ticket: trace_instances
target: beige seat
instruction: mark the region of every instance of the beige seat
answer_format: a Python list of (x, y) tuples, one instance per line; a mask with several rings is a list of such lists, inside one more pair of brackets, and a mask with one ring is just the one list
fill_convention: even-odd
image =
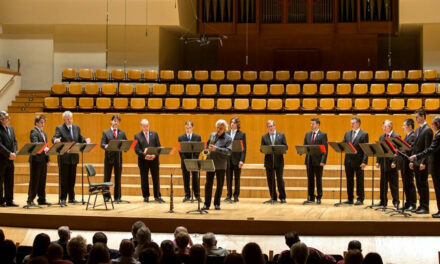
[(60, 101), (58, 97), (45, 97), (44, 100), (44, 108), (53, 110), (57, 110), (59, 109)]
[(276, 71), (275, 77), (276, 81), (283, 82), (289, 81), (290, 79), (290, 72), (288, 71)]
[(182, 101), (182, 109), (185, 110), (196, 110), (197, 108), (197, 99), (195, 98), (183, 98)]
[(111, 73), (111, 76), (112, 80), (124, 80), (125, 78), (125, 71), (122, 69), (113, 69)]
[(141, 80), (142, 76), (141, 70), (137, 69), (131, 69), (129, 70), (128, 71), (127, 76), (128, 80), (137, 81)]
[(162, 98), (148, 98), (148, 101), (147, 106), (149, 110), (161, 110), (163, 106), (163, 103)]
[(133, 88), (132, 84), (124, 83), (120, 83), (118, 89), (118, 94), (122, 96), (132, 96), (133, 94)]
[(201, 81), (207, 81), (209, 78), (209, 72), (205, 70), (198, 70), (194, 72), (194, 78), (195, 80), (200, 82)]
[(94, 108), (94, 98), (92, 97), (80, 97), (78, 101), (79, 109), (84, 110), (93, 110)]
[(247, 82), (253, 82), (257, 80), (257, 72), (255, 71), (244, 71), (243, 74), (243, 80)]
[(109, 110), (111, 107), (111, 98), (102, 97), (98, 97), (97, 99), (96, 97), (96, 109), (101, 110)]
[(128, 98), (122, 97), (118, 97), (113, 99), (113, 109), (118, 110), (127, 110), (128, 108), (128, 102), (129, 104)]
[(96, 80), (109, 80), (109, 73), (107, 69), (96, 69), (95, 72), (95, 76)]
[(145, 110), (146, 104), (146, 102), (144, 98), (131, 98), (130, 101), (130, 108), (133, 110)]
[(54, 83), (52, 84), (51, 93), (54, 95), (65, 95), (66, 93), (66, 85), (63, 83)]
[(196, 96), (200, 95), (200, 85), (198, 84), (187, 84), (185, 90), (185, 95), (190, 96)]
[(80, 69), (79, 70), (79, 76), (80, 80), (92, 80), (93, 78), (93, 73), (92, 69), (84, 68)]
[(158, 77), (158, 72), (155, 70), (144, 70), (143, 75), (143, 79), (146, 81), (150, 81), (152, 82), (157, 81)]
[(234, 110), (243, 111), (248, 110), (249, 108), (249, 99), (241, 98), (236, 98), (238, 99), (234, 99)]
[(102, 85), (101, 90), (101, 94), (107, 96), (112, 96), (116, 95), (116, 84), (114, 83), (106, 83)]
[(143, 83), (141, 84), (136, 84), (135, 87), (135, 95), (138, 96), (144, 96), (149, 95), (150, 91), (150, 86), (147, 84), (143, 84)]
[(241, 72), (239, 71), (227, 71), (227, 75), (226, 79), (229, 81), (233, 82), (237, 82), (241, 80)]
[(174, 71), (172, 70), (160, 70), (160, 80), (166, 82), (174, 81)]
[(192, 72), (188, 70), (179, 70), (178, 73), (178, 80), (181, 81), (191, 81), (192, 79)]
[(81, 83), (70, 83), (68, 87), (68, 94), (71, 95), (77, 96), (82, 94), (83, 92), (83, 88)]

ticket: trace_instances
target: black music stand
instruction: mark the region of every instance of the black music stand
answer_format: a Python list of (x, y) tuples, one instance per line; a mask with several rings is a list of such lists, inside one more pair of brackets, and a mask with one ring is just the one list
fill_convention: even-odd
[(287, 149), (285, 145), (261, 145), (260, 148), (260, 152), (261, 152), (267, 155), (271, 155), (272, 157), (272, 170), (273, 175), (272, 184), (272, 190), (271, 199), (268, 201), (263, 202), (265, 203), (269, 203), (273, 205), (278, 201), (272, 199), (275, 197), (276, 192), (275, 179), (276, 175), (275, 170), (274, 164), (275, 166), (275, 155), (281, 155), (286, 154)]
[(339, 207), (337, 206), (345, 205), (342, 201), (342, 161), (343, 153), (350, 154), (354, 154), (358, 152), (350, 142), (328, 142), (328, 143), (336, 152), (340, 153), (340, 196), (339, 203), (334, 204), (334, 206)]
[[(197, 141), (193, 141), (195, 142), (179, 142), (180, 146), (180, 151), (178, 152), (185, 153), (190, 153), (191, 155), (191, 159), (197, 159), (199, 155), (200, 154), (194, 155), (197, 153), (201, 153), (205, 147), (203, 142)], [(197, 170), (197, 183), (199, 190), (199, 197), (198, 202), (200, 208), (200, 172), (201, 171)], [(192, 189), (192, 195), (191, 202), (194, 202), (194, 197), (195, 195), (193, 187)], [(192, 177), (192, 173), (190, 173), (191, 178)], [(189, 186), (192, 186), (191, 182)], [(184, 163), (185, 161), (187, 159), (184, 159)], [(186, 170), (190, 172), (188, 169)], [(185, 162), (184, 165), (186, 166)]]
[[(395, 156), (395, 153), (391, 147), (392, 145), (388, 141), (384, 140), (383, 141), (379, 141), (377, 142), (380, 146), (382, 148), (383, 154), (379, 157), (384, 158), (390, 158)], [(375, 209), (378, 210), (382, 210), (382, 212), (386, 211), (387, 210), (395, 210), (392, 208), (386, 208), (388, 207), (384, 204), (378, 208)], [(383, 192), (385, 196), (385, 189), (388, 189), (386, 179), (384, 179), (383, 184), (385, 186), (380, 186), (383, 188), (384, 192)], [(381, 197), (381, 199), (384, 203), (387, 197)]]
[(383, 157), (384, 152), (383, 151), (379, 143), (361, 143), (359, 144), (364, 153), (365, 154), (369, 157), (372, 157), (372, 164), (371, 168), (372, 174), (372, 199), (371, 204), (370, 206), (366, 206), (365, 209), (368, 208), (372, 208), (377, 207), (374, 203), (374, 175), (375, 159), (373, 158)]
[[(214, 163), (212, 159), (205, 160), (191, 159), (185, 159), (184, 162), (186, 167), (188, 171), (192, 172), (193, 171), (197, 171), (199, 176), (201, 171), (211, 172), (215, 172), (215, 167)], [(201, 214), (208, 213), (208, 211), (200, 208), (200, 201), (199, 199), (198, 205), (198, 209), (189, 211), (186, 213), (193, 213), (195, 212)]]
[[(110, 140), (108, 143), (107, 148), (104, 150), (112, 152), (117, 152), (118, 154), (118, 163), (121, 159), (121, 152), (126, 152), (132, 148), (136, 145), (137, 141), (133, 140)], [(120, 200), (115, 203), (120, 203), (124, 202), (126, 203), (130, 203), (130, 201), (128, 201), (120, 199)], [(120, 164), (121, 168), (121, 174), (122, 172), (122, 163)], [(122, 188), (121, 190), (121, 197), (122, 195)]]
[[(174, 149), (176, 148), (170, 147), (147, 147), (149, 148), (145, 148), (144, 153), (147, 155), (155, 155), (159, 157), (161, 155), (170, 155), (174, 153)], [(163, 201), (159, 201), (159, 203), (166, 203)], [(160, 183), (159, 185), (159, 190), (160, 188)], [(159, 181), (161, 180), (159, 179), (158, 179)], [(172, 177), (172, 172), (171, 175)]]

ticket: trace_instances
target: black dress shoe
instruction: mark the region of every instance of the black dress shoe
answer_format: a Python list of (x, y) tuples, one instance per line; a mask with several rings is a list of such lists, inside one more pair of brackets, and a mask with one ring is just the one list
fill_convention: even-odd
[(7, 202), (6, 205), (8, 207), (18, 207), (19, 205), (14, 203), (13, 201), (11, 202)]
[(321, 204), (321, 200), (322, 199), (318, 198), (317, 197), (316, 204), (320, 205)]
[(165, 203), (165, 201), (160, 197), (156, 198), (154, 200), (159, 203)]
[(341, 203), (346, 204), (353, 205), (353, 201), (352, 200), (348, 200)]
[(382, 202), (380, 202), (376, 204), (373, 205), (378, 207), (387, 206), (387, 205)]
[(45, 202), (38, 202), (38, 205), (42, 205), (51, 206), (52, 204), (48, 202), (44, 201)]
[(202, 200), (199, 196), (198, 198), (197, 196), (196, 201), (201, 202), (202, 202)]
[(67, 205), (66, 200), (60, 200), (59, 203), (61, 205)]
[(69, 203), (74, 204), (78, 204), (79, 202), (74, 199), (73, 200), (69, 200)]
[(1, 202), (0, 205), (0, 207), (6, 207), (6, 203), (5, 202)]
[(181, 202), (185, 202), (183, 203), (188, 202), (190, 201), (190, 197), (184, 197), (183, 201)]
[(115, 198), (114, 203), (118, 204), (122, 202), (122, 200), (120, 199), (116, 199)]
[(399, 201), (395, 201), (394, 203), (393, 201), (393, 206), (398, 209), (399, 207), (400, 202)]
[(209, 207), (205, 205), (202, 207), (202, 210), (209, 210)]
[(233, 203), (234, 201), (234, 203), (239, 202), (239, 198), (238, 197), (234, 197)]
[(280, 199), (281, 204), (282, 203), (286, 203), (286, 199)]
[(414, 212), (417, 214), (429, 214), (429, 210), (428, 210), (424, 208), (419, 208)]
[(356, 206), (363, 205), (363, 201), (359, 200), (357, 200), (354, 205)]
[(432, 214), (432, 217), (435, 218), (440, 218), (440, 211), (435, 214)]
[(227, 197), (222, 201), (227, 202), (233, 203), (231, 202), (233, 202), (231, 198), (232, 197)]
[(215, 205), (215, 210), (220, 210), (220, 205)]
[(316, 203), (315, 202), (314, 200), (307, 200), (303, 202), (303, 205), (312, 204)]
[(417, 211), (416, 210), (416, 206), (414, 205), (410, 205), (406, 207), (405, 206), (405, 210), (413, 212)]
[(27, 206), (36, 206), (34, 202), (32, 201), (28, 201), (27, 204)]
[(143, 201), (148, 203), (149, 201), (149, 197), (144, 197)]
[(109, 197), (105, 197), (104, 200), (105, 202), (109, 202), (110, 200), (110, 198)]
[(277, 200), (271, 199), (268, 200), (263, 203), (268, 203), (273, 204), (277, 202)]

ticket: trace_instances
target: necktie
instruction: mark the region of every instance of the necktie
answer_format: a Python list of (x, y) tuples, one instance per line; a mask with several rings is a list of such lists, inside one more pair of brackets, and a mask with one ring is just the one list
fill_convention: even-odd
[(73, 141), (73, 135), (72, 126), (70, 126), (69, 129), (70, 134)]
[(46, 139), (44, 135), (43, 131), (39, 130), (40, 133), (43, 139), (44, 143), (46, 143)]
[(147, 143), (148, 145), (149, 143), (149, 134), (150, 133), (146, 132), (145, 135)]
[(191, 140), (191, 136), (189, 135), (187, 135), (187, 141), (190, 142)]
[(311, 142), (312, 146), (314, 144), (316, 132), (312, 132), (312, 137)]
[(353, 144), (354, 141), (355, 136), (356, 138), (356, 131), (353, 131), (351, 137), (351, 141)]
[(232, 140), (234, 140), (236, 132), (234, 131), (235, 132), (231, 132), (231, 136)]
[(271, 134), (271, 141), (272, 145), (275, 145), (275, 135), (273, 134)]
[(117, 139), (117, 133), (116, 129), (113, 129), (114, 140), (115, 139)]
[(421, 131), (422, 127), (423, 126), (419, 126), (419, 127), (416, 132), (416, 137), (418, 137)]
[(386, 138), (389, 138), (391, 136), (388, 134), (386, 134)]

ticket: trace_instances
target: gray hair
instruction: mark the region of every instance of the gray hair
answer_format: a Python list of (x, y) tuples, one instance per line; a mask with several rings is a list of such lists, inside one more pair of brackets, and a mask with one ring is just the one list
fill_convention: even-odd
[(393, 128), (393, 124), (392, 121), (389, 120), (385, 120), (383, 123), (383, 125), (388, 125), (392, 128)]
[(64, 111), (66, 112), (63, 112), (62, 117), (63, 119), (68, 116), (71, 117), (73, 116), (72, 112), (68, 111)]
[(215, 244), (216, 238), (214, 234), (215, 233), (209, 232), (205, 234), (204, 234), (202, 239), (204, 244), (208, 247), (213, 247)]
[(437, 127), (438, 128), (440, 128), (440, 116), (435, 116), (432, 120), (433, 124), (434, 122)]
[(140, 122), (141, 125), (145, 124), (149, 124), (149, 121), (146, 119), (142, 119)]
[(223, 124), (226, 130), (228, 130), (228, 125), (226, 121), (222, 119), (219, 119), (216, 123), (216, 127), (221, 124)]
[(60, 226), (58, 229), (58, 235), (60, 239), (64, 240), (68, 240), (70, 235), (70, 228), (67, 226)]
[(266, 126), (270, 124), (273, 125), (275, 125), (275, 121), (273, 120), (269, 120), (266, 122)]

